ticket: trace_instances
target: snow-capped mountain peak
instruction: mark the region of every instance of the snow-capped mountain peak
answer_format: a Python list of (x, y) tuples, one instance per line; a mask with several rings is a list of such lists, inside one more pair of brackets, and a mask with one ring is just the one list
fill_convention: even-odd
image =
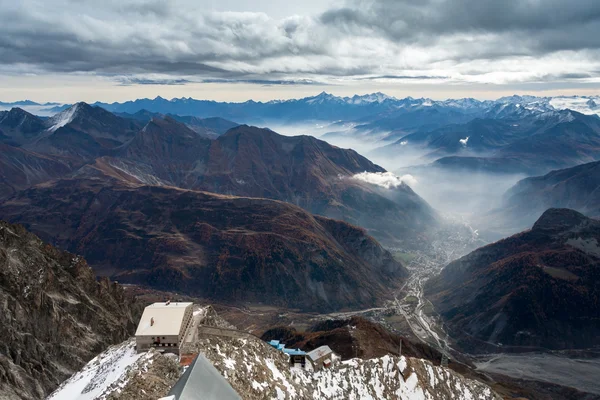
[(324, 91), (322, 92), (316, 96), (312, 97), (306, 99), (306, 103), (311, 104), (321, 104), (328, 101), (336, 100), (340, 100), (342, 99), (338, 97)]
[(373, 93), (364, 95), (355, 95), (351, 98), (346, 98), (347, 100), (346, 102), (350, 104), (363, 104), (378, 103), (382, 103), (387, 100), (397, 101), (398, 99), (392, 96), (389, 96), (385, 94), (380, 92)]
[(49, 131), (54, 132), (60, 128), (63, 127), (73, 121), (73, 120), (82, 106), (82, 103), (77, 103), (69, 108), (57, 114), (48, 121), (52, 125), (48, 129)]

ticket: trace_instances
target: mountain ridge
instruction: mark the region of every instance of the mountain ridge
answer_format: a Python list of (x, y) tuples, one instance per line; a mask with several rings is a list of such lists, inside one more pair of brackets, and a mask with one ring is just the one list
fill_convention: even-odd
[(600, 221), (590, 219), (571, 209), (548, 209), (538, 220), (531, 229), (478, 249), (468, 255), (448, 264), (439, 275), (432, 278), (426, 284), (425, 293), (435, 306), (459, 341), (459, 346), (476, 351), (499, 351), (549, 349), (578, 349), (597, 346), (600, 332), (600, 251), (598, 247), (600, 236)]
[[(313, 215), (292, 204), (271, 200), (228, 196), (169, 187), (145, 186), (112, 178), (86, 178), (61, 180), (29, 189), (0, 205), (0, 215), (28, 226), (42, 237), (60, 246), (84, 254), (99, 275), (108, 275), (122, 282), (143, 284), (160, 289), (177, 291), (225, 301), (263, 302), (315, 310), (372, 306), (387, 297), (392, 289), (408, 276), (407, 270), (363, 230), (343, 222)], [(63, 198), (71, 198), (69, 203), (64, 203)]]

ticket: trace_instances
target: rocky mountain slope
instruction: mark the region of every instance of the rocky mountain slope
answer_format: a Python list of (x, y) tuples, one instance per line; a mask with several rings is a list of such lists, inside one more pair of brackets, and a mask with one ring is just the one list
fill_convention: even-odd
[(20, 146), (31, 141), (42, 131), (46, 128), (43, 120), (27, 112), (20, 108), (16, 107), (11, 109), (10, 111), (0, 112), (0, 143), (3, 143), (15, 146)]
[(125, 113), (114, 113), (121, 117), (137, 120), (142, 122), (145, 124), (149, 122), (153, 119), (164, 119), (167, 117), (175, 120), (184, 124), (189, 128), (201, 136), (214, 139), (239, 125), (239, 124), (219, 117), (201, 118), (193, 116), (183, 116), (175, 114), (169, 114), (165, 115), (144, 110), (141, 110), (133, 114)]
[(272, 348), (262, 341), (255, 339), (235, 339), (211, 337), (199, 341), (198, 348), (228, 380), (244, 400), (273, 399), (305, 399), (309, 398), (330, 399), (466, 399), (500, 399), (500, 397), (485, 384), (465, 378), (451, 370), (434, 366), (429, 362), (420, 359), (385, 355), (381, 357), (364, 360), (356, 358), (345, 361), (328, 369), (314, 373), (299, 369), (291, 369), (286, 355)]
[(590, 219), (575, 211), (566, 209), (550, 209), (543, 214), (530, 230), (481, 248), (451, 263), (443, 269), (439, 276), (433, 278), (426, 284), (426, 294), (448, 325), (453, 336), (459, 339), (459, 346), (472, 352), (490, 349), (508, 351), (514, 348), (573, 349), (597, 346), (600, 333), (600, 250), (598, 243), (600, 237), (600, 222)]
[[(45, 181), (65, 176), (75, 168), (87, 163), (110, 165), (126, 180), (137, 180), (147, 184), (166, 185), (230, 195), (258, 197), (285, 201), (298, 205), (312, 213), (343, 220), (366, 228), (378, 239), (392, 245), (416, 246), (439, 221), (436, 212), (406, 184), (385, 188), (352, 178), (359, 173), (386, 173), (383, 169), (352, 150), (342, 149), (310, 136), (286, 137), (269, 130), (235, 124), (218, 118), (204, 119), (148, 113), (135, 114), (128, 118), (123, 118), (98, 107), (78, 103), (44, 121), (17, 108), (2, 115), (7, 127), (0, 140), (17, 145), (24, 151), (32, 151), (58, 163), (68, 162), (71, 168), (58, 171), (50, 164), (47, 171), (39, 171), (39, 165), (19, 165), (19, 174), (29, 176), (36, 172), (35, 180), (19, 179), (17, 186), (8, 171), (0, 176), (12, 188), (10, 192)], [(6, 163), (17, 164), (18, 160), (13, 157)], [(224, 133), (224, 128), (237, 126)]]
[(511, 188), (505, 195), (503, 207), (500, 211), (503, 217), (522, 224), (532, 224), (547, 208), (570, 208), (592, 217), (600, 216), (600, 162), (593, 162), (566, 169), (552, 171), (546, 175), (524, 179)]
[(339, 219), (367, 228), (378, 240), (395, 244), (415, 240), (438, 223), (438, 216), (432, 208), (406, 185), (385, 188), (352, 178), (359, 173), (385, 173), (383, 169), (351, 150), (341, 149), (309, 136), (285, 137), (269, 130), (242, 125), (211, 141), (201, 137), (181, 123), (167, 117), (161, 120), (155, 118), (140, 131), (130, 143), (123, 147), (117, 158), (125, 164), (119, 168), (133, 177), (143, 175), (142, 181), (152, 180), (179, 187), (230, 195), (258, 197), (285, 201), (299, 206), (313, 213)]
[(43, 122), (46, 128), (33, 142), (23, 145), (28, 149), (41, 153), (66, 156), (79, 160), (87, 161), (99, 156), (106, 155), (119, 146), (130, 140), (143, 125), (139, 122), (134, 120), (121, 118), (99, 107), (94, 107), (82, 102), (74, 105)]
[(135, 307), (120, 286), (105, 279), (97, 281), (94, 273), (83, 258), (57, 249), (43, 242), (21, 226), (0, 222), (0, 334), (2, 341), (0, 348), (0, 391), (2, 399), (42, 399), (62, 382), (110, 344), (121, 342), (133, 332)]
[[(289, 348), (299, 348), (309, 351), (317, 348), (323, 345), (327, 345), (345, 361), (354, 358), (369, 359), (392, 354), (398, 355), (400, 336), (387, 331), (384, 327), (363, 317), (354, 316), (348, 319), (336, 320), (329, 320), (317, 323), (305, 331), (300, 331), (288, 326), (275, 327), (264, 332), (260, 338), (266, 341), (279, 340)], [(403, 355), (422, 359), (426, 359), (438, 364), (441, 359), (440, 352), (421, 342), (414, 342), (406, 338), (402, 338), (403, 343), (402, 348)]]
[(144, 284), (156, 288), (232, 302), (241, 301), (260, 302), (320, 311), (344, 308), (367, 307), (380, 302), (407, 277), (407, 270), (363, 230), (343, 222), (312, 215), (297, 206), (273, 200), (234, 197), (167, 187), (147, 186), (107, 177), (97, 170), (100, 177), (66, 179), (38, 186), (22, 192), (2, 204), (0, 214), (13, 221), (25, 224), (42, 237), (63, 248), (78, 252), (86, 257), (97, 273), (110, 276), (123, 282)]
[(91, 360), (82, 368), (65, 381), (52, 393), (48, 396), (47, 400), (134, 400), (158, 399), (166, 395), (170, 389), (177, 381), (181, 374), (178, 357), (172, 354), (163, 354), (153, 350), (144, 353), (138, 354), (135, 348), (135, 339), (132, 338), (124, 342), (110, 347)]
[(24, 149), (4, 144), (0, 144), (0, 200), (10, 196), (18, 191), (39, 183), (44, 182), (67, 175), (79, 165), (68, 158), (51, 156), (32, 152)]
[[(287, 356), (255, 338), (243, 339), (222, 338), (214, 336), (198, 339), (195, 350), (206, 356), (223, 375), (244, 400), (289, 399), (388, 399), (392, 400), (443, 399), (466, 399), (501, 400), (499, 396), (485, 384), (464, 377), (451, 370), (435, 366), (428, 362), (417, 358), (386, 356), (365, 360), (355, 358), (316, 373), (297, 369), (290, 369)], [(116, 399), (139, 400), (164, 396), (168, 391), (167, 386), (176, 374), (166, 358), (153, 352), (140, 355), (134, 355), (133, 342), (129, 341), (111, 348), (97, 357), (72, 378), (65, 382), (48, 400), (62, 400), (71, 399), (85, 387), (90, 389), (79, 397), (83, 400), (95, 400)]]

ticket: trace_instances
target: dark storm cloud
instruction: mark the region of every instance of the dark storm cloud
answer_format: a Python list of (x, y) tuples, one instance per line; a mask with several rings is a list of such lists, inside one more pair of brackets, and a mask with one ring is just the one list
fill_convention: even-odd
[(419, 75), (415, 76), (399, 75), (374, 75), (376, 76), (363, 77), (355, 78), (358, 80), (379, 80), (383, 79), (388, 80), (435, 80), (447, 79), (447, 76), (435, 76)]
[(600, 47), (600, 1), (593, 0), (436, 0), (359, 0), (351, 2), (349, 7), (327, 11), (321, 17), (321, 21), (325, 24), (338, 27), (350, 34), (366, 29), (379, 33), (393, 40), (415, 43), (438, 41), (446, 35), (498, 35), (500, 39), (520, 40), (523, 48), (533, 49), (542, 52)]
[(118, 77), (114, 80), (118, 82), (123, 86), (140, 85), (165, 85), (169, 86), (184, 85), (192, 82), (185, 79), (167, 79), (169, 78), (161, 79), (144, 78), (132, 77)]
[(202, 79), (201, 82), (206, 83), (243, 83), (260, 85), (267, 86), (274, 85), (272, 86), (281, 85), (315, 85), (322, 86), (328, 83), (311, 80), (280, 80), (274, 79), (270, 80), (262, 79)]
[[(189, 11), (174, 2), (156, 1), (138, 1), (122, 5), (114, 0), (101, 3), (87, 1), (49, 0), (41, 4), (26, 0), (16, 4), (0, 0), (0, 60), (0, 64), (20, 64), (55, 72), (92, 72), (109, 73), (129, 71), (133, 73), (142, 72), (169, 73), (189, 75), (204, 75), (227, 78), (242, 77), (256, 72), (251, 67), (262, 61), (287, 56), (324, 56), (327, 52), (323, 45), (306, 39), (306, 24), (300, 19), (290, 19), (279, 25), (264, 14), (238, 13), (203, 13), (199, 10)], [(277, 68), (267, 67), (264, 72), (278, 72)], [(284, 68), (280, 72), (289, 72)]]
[[(597, 77), (600, 43), (600, 0), (349, 0), (344, 8), (330, 10), (319, 16), (297, 16), (276, 20), (263, 13), (208, 12), (201, 2), (190, 0), (76, 0), (0, 0), (0, 73), (90, 73), (121, 78), (120, 84), (184, 84), (189, 81), (238, 82), (272, 85), (326, 83), (327, 79), (382, 80), (426, 80), (459, 78), (488, 79), (485, 74), (511, 67), (511, 72), (520, 65), (524, 76), (506, 78), (522, 81), (530, 75), (536, 81), (545, 76), (565, 80)], [(531, 65), (538, 58), (562, 51), (573, 51), (585, 64), (571, 71), (574, 57), (556, 61), (556, 70), (532, 71)], [(498, 66), (490, 62), (511, 59), (509, 66)], [(168, 75), (149, 78), (149, 74)]]

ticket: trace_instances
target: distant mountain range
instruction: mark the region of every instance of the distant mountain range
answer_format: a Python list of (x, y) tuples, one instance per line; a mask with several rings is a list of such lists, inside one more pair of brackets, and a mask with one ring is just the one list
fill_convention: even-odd
[(443, 269), (440, 275), (433, 278), (426, 284), (426, 293), (448, 325), (453, 336), (459, 339), (459, 347), (472, 353), (476, 352), (590, 348), (600, 345), (600, 222), (569, 209), (550, 209), (543, 214), (530, 230), (481, 248), (451, 263)]
[(433, 131), (421, 131), (405, 136), (391, 144), (374, 151), (369, 155), (400, 158), (405, 154), (420, 153), (423, 165), (416, 169), (425, 167), (456, 171), (464, 171), (509, 174), (521, 173), (528, 175), (544, 174), (554, 169), (569, 167), (600, 159), (600, 118), (596, 115), (587, 115), (568, 110), (547, 112), (542, 114), (515, 115), (501, 119), (474, 119), (465, 124), (452, 124)]
[[(435, 113), (446, 114), (482, 116), (492, 113), (500, 115), (508, 104), (539, 112), (569, 109), (586, 114), (599, 113), (600, 96), (564, 96), (552, 97), (518, 96), (504, 97), (493, 101), (489, 100), (481, 101), (473, 98), (451, 99), (441, 101), (424, 98), (417, 99), (410, 97), (400, 99), (380, 93), (342, 97), (323, 92), (317, 95), (300, 99), (276, 100), (265, 102), (248, 101), (239, 103), (231, 102), (220, 102), (187, 98), (175, 98), (168, 100), (159, 96), (153, 99), (140, 99), (118, 103), (107, 103), (97, 102), (93, 104), (112, 112), (134, 114), (143, 110), (155, 113), (202, 117), (220, 117), (244, 123), (257, 123), (266, 121), (299, 122), (316, 120), (332, 122), (342, 120), (368, 124), (375, 120), (382, 120), (378, 127), (398, 129), (393, 123), (394, 119), (399, 121), (411, 111), (418, 111), (431, 117)], [(0, 103), (0, 108), (29, 107), (51, 115), (70, 107), (70, 104), (47, 103), (43, 104), (27, 101), (21, 101), (10, 103)]]
[[(382, 146), (372, 155), (403, 158), (408, 154), (421, 153), (423, 165), (439, 160), (436, 167), (447, 169), (474, 169), (498, 173), (518, 172), (533, 175), (596, 160), (597, 143), (589, 137), (596, 134), (594, 118), (600, 114), (600, 97), (552, 97), (514, 96), (482, 101), (470, 98), (438, 101), (424, 98), (417, 99), (410, 97), (399, 99), (380, 93), (349, 97), (339, 97), (324, 92), (319, 95), (300, 99), (254, 102), (233, 103), (183, 98), (168, 100), (160, 97), (116, 103), (94, 103), (94, 105), (130, 120), (146, 123), (153, 117), (168, 116), (184, 124), (201, 135), (214, 138), (233, 127), (233, 121), (257, 125), (321, 124), (320, 132), (325, 140), (340, 143), (347, 139), (371, 142)], [(71, 109), (69, 105), (45, 107), (45, 112), (52, 114)], [(39, 111), (43, 105), (27, 101), (16, 103)], [(66, 134), (64, 140), (70, 140)]]

